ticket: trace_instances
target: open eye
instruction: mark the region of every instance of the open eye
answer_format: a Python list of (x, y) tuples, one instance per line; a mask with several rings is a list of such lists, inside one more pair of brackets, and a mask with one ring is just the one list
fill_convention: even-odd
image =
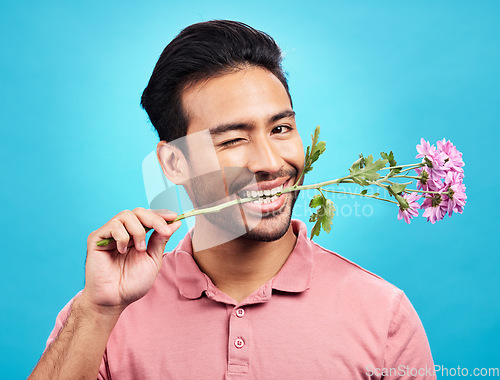
[(274, 127), (272, 131), (272, 134), (283, 134), (288, 132), (292, 130), (293, 129), (289, 126), (285, 125), (281, 125)]

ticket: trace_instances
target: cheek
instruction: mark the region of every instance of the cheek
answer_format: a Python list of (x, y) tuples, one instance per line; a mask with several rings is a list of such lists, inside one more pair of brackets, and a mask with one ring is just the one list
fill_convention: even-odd
[(240, 149), (235, 149), (218, 152), (217, 155), (218, 162), (221, 168), (238, 167), (246, 167), (248, 162), (247, 156), (248, 155), (245, 149), (239, 148)]
[(189, 168), (189, 173), (191, 178), (195, 177), (199, 177), (211, 173), (215, 172), (220, 171), (220, 166), (217, 157), (214, 152), (200, 151), (203, 153), (197, 155), (191, 154), (191, 158), (188, 162)]
[(300, 170), (304, 167), (304, 159), (305, 158), (302, 141), (299, 136), (297, 139), (285, 141), (281, 144), (280, 149), (283, 159)]

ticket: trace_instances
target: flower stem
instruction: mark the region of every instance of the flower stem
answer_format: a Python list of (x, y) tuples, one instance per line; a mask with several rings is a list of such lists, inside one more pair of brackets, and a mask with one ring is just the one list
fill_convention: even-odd
[(390, 170), (400, 168), (410, 168), (403, 171), (410, 170), (414, 169), (409, 167), (413, 167), (417, 168), (425, 165), (425, 163), (416, 163), (416, 164), (398, 165), (394, 166), (386, 167), (381, 168), (380, 170)]
[(329, 185), (343, 183), (343, 181), (350, 179), (350, 175), (346, 176), (338, 179), (326, 181), (320, 183), (309, 185), (301, 185), (299, 186), (295, 185), (291, 187), (283, 189), (281, 193), (282, 194), (290, 192), (303, 190), (314, 189), (318, 189)]
[(412, 179), (421, 180), (421, 177), (417, 176), (400, 175), (396, 175), (391, 178), (408, 178)]
[(447, 192), (430, 191), (426, 191), (413, 189), (405, 189), (405, 192), (408, 193), (416, 192), (419, 193), (438, 194), (443, 194)]
[[(376, 199), (397, 204), (397, 202), (369, 195), (356, 193), (344, 192), (323, 189), (323, 187), (336, 184), (345, 183), (352, 183), (351, 174), (334, 180), (330, 180), (310, 185), (297, 185), (303, 176), (302, 172), (299, 178), (293, 186), (284, 189), (275, 195), (280, 195), (296, 191), (312, 189), (316, 189), (334, 193), (352, 194)], [(214, 206), (205, 208), (191, 210), (179, 215), (174, 220), (166, 222), (169, 224), (190, 217), (210, 213), (218, 212), (228, 207), (257, 200), (260, 197), (251, 197), (247, 198), (235, 199), (231, 201)], [(370, 183), (383, 188), (387, 190), (388, 186), (381, 183), (380, 181), (384, 182), (393, 183), (393, 182), (387, 180), (388, 176), (386, 176), (381, 179)], [(105, 246), (115, 239), (109, 238), (98, 241), (97, 246)], [(389, 169), (415, 166), (416, 167), (422, 166), (422, 164), (413, 164), (409, 165), (402, 165), (381, 169)]]
[(322, 189), (323, 191), (331, 193), (343, 194), (354, 195), (371, 198), (380, 200), (396, 204), (398, 204), (398, 202), (386, 199), (371, 195), (358, 193), (349, 192), (339, 191), (332, 190)]

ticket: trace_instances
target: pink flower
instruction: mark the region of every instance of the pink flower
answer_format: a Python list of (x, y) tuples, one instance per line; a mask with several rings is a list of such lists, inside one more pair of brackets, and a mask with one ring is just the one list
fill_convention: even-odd
[(415, 157), (418, 158), (423, 158), (427, 156), (433, 156), (436, 152), (437, 151), (433, 144), (432, 147), (429, 142), (424, 140), (424, 138), (421, 138), (421, 144), (416, 146), (416, 148), (419, 154)]
[[(416, 147), (418, 153), (416, 158), (421, 158), (424, 166), (414, 169), (418, 176), (417, 188), (425, 191), (432, 192), (426, 194), (420, 208), (424, 210), (423, 216), (433, 224), (437, 221), (442, 220), (447, 212), (450, 217), (453, 212), (462, 213), (467, 199), (463, 182), (464, 175), (463, 170), (464, 163), (462, 159), (462, 155), (451, 142), (444, 139), (436, 142), (437, 148), (422, 138), (420, 143)], [(403, 210), (400, 210), (399, 219), (404, 217), (408, 224), (411, 216), (417, 216), (412, 212), (405, 215)]]
[(427, 190), (434, 191), (439, 191), (443, 187), (441, 179), (440, 177), (437, 181), (432, 178), (431, 179), (430, 170), (427, 166), (423, 166), (425, 167), (416, 168), (415, 171), (420, 178), (417, 182), (417, 189), (422, 190), (429, 191)]
[(444, 200), (440, 194), (436, 194), (433, 196), (426, 197), (422, 204), (421, 208), (425, 209), (423, 216), (427, 218), (427, 221), (430, 221), (433, 225), (437, 221), (442, 220), (446, 214), (448, 206), (448, 200)]
[(437, 150), (434, 145), (430, 145), (430, 143), (421, 138), (421, 144), (416, 146), (418, 153), (415, 158), (423, 158), (422, 162), (426, 164), (428, 174), (429, 178), (435, 182), (437, 182), (444, 178), (446, 174), (445, 162), (446, 154), (442, 152)]
[(467, 197), (465, 192), (466, 188), (463, 182), (463, 173), (451, 171), (447, 173), (445, 180), (445, 187), (447, 188), (447, 192), (443, 193), (443, 195), (447, 201), (447, 211), (449, 216), (451, 216), (453, 212), (462, 213), (463, 211), (463, 207), (465, 206)]
[(437, 141), (437, 148), (439, 152), (443, 155), (444, 159), (444, 165), (446, 169), (462, 173), (463, 171), (462, 167), (465, 165), (462, 159), (462, 153), (458, 151), (451, 141), (448, 141), (443, 138), (443, 140)]
[(408, 203), (409, 207), (403, 210), (404, 209), (399, 208), (398, 216), (398, 220), (404, 219), (407, 224), (410, 224), (410, 220), (414, 217), (418, 216), (418, 210), (421, 206), (416, 201), (422, 197), (418, 193), (414, 192), (410, 194), (403, 194), (403, 198), (405, 198)]

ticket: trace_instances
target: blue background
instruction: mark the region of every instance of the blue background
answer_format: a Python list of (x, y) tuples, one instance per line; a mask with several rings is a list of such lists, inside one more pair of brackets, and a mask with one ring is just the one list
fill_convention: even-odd
[[(407, 292), (426, 329), (436, 364), (448, 367), (500, 367), (498, 343), (500, 336), (498, 221), (495, 202), (498, 198), (497, 158), (500, 82), (500, 4), (495, 1), (270, 1), (169, 2), (165, 1), (2, 1), (0, 8), (0, 113), (1, 287), (0, 367), (4, 378), (25, 378), (39, 358), (58, 312), (83, 285), (86, 237), (121, 210), (147, 206), (140, 163), (158, 142), (138, 99), (164, 46), (186, 25), (219, 17), (240, 20), (272, 35), (283, 49), (297, 118), (306, 145), (315, 126), (320, 123), (328, 149), (307, 179), (308, 183), (342, 176), (360, 152), (377, 154), (383, 150), (393, 150), (400, 163), (413, 163), (420, 136), (433, 142), (446, 136), (464, 153), (468, 202), (464, 212), (433, 225), (420, 218), (408, 225), (396, 219), (397, 208), (387, 203), (352, 199), (335, 199), (338, 211), (331, 234), (322, 233), (317, 242), (374, 272)], [(296, 216), (306, 221), (305, 198), (299, 199)], [(175, 247), (180, 234), (166, 246)]]

